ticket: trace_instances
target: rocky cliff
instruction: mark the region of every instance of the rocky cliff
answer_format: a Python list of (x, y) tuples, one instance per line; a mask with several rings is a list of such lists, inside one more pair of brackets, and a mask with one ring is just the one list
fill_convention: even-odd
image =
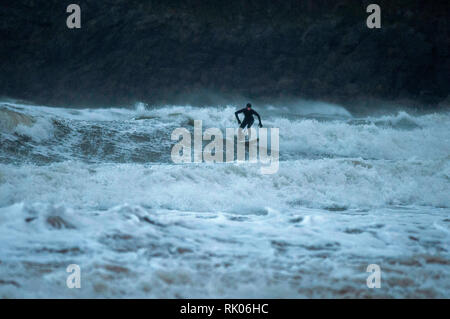
[[(450, 6), (448, 1), (393, 0), (376, 2), (381, 6), (382, 29), (369, 29), (366, 25), (366, 7), (371, 1), (332, 1), (322, 0), (294, 1), (242, 0), (210, 1), (204, 0), (164, 1), (108, 0), (103, 1), (17, 0), (2, 3), (0, 11), (0, 96), (25, 99), (40, 103), (66, 105), (120, 105), (137, 101), (153, 103), (209, 103), (212, 96), (269, 99), (296, 97), (346, 103), (358, 100), (379, 99), (394, 101), (412, 100), (428, 107), (448, 102), (450, 89)], [(68, 29), (66, 25), (66, 7), (71, 3), (78, 3), (81, 8), (81, 29)]]

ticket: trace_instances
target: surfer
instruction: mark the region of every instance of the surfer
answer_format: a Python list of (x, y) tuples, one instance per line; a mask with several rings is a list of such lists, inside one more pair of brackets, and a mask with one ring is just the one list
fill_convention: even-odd
[[(257, 116), (259, 121), (259, 126), (261, 129), (262, 125), (260, 115), (255, 111), (252, 109), (252, 105), (249, 103), (247, 103), (246, 108), (244, 108), (235, 112), (235, 115), (239, 125), (240, 123), (240, 128), (243, 129), (246, 127), (249, 129), (253, 124), (254, 122), (253, 114)], [(238, 114), (240, 113), (244, 113), (244, 118), (242, 122), (240, 120)]]

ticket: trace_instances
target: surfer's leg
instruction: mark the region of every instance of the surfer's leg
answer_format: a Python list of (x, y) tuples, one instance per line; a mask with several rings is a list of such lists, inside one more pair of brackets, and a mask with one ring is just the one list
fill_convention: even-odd
[(248, 123), (247, 128), (250, 129), (254, 122), (254, 119), (253, 118), (249, 120)]
[(245, 139), (244, 132), (244, 130), (248, 124), (248, 120), (244, 118), (244, 119), (241, 124), (238, 130), (238, 137), (237, 135), (238, 141), (240, 141), (244, 139)]
[(248, 122), (247, 128), (248, 136), (248, 140), (251, 140), (252, 136), (251, 137), (251, 132), (252, 130), (250, 129), (254, 122), (254, 120), (252, 117)]

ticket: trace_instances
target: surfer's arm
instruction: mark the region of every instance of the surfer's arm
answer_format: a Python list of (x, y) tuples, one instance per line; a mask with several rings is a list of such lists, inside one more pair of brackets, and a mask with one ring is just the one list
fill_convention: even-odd
[(243, 109), (236, 111), (235, 114), (236, 118), (239, 124), (240, 122), (241, 124), (240, 118), (239, 120), (238, 114), (243, 112), (245, 110)]
[(253, 111), (253, 114), (256, 115), (259, 121), (259, 126), (262, 127), (261, 119), (259, 114), (255, 111)]

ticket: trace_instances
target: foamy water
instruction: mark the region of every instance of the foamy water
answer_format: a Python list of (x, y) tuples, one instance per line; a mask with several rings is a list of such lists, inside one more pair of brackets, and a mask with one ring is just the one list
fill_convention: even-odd
[[(169, 138), (174, 128), (183, 127), (193, 131), (193, 120), (203, 120), (203, 129), (236, 127), (234, 112), (239, 106), (204, 107), (178, 106), (149, 107), (139, 103), (133, 108), (73, 109), (0, 103), (0, 297), (245, 297), (249, 298), (350, 297), (449, 297), (450, 289), (450, 113), (415, 115), (404, 112), (375, 117), (354, 117), (342, 107), (321, 103), (257, 108), (266, 127), (280, 127), (280, 163), (278, 173), (271, 175), (261, 175), (258, 163), (221, 163), (173, 164), (169, 153), (175, 142)], [(366, 284), (368, 264), (378, 264), (382, 271), (381, 289), (369, 289)], [(66, 268), (70, 263), (81, 266), (81, 289), (68, 289)]]

